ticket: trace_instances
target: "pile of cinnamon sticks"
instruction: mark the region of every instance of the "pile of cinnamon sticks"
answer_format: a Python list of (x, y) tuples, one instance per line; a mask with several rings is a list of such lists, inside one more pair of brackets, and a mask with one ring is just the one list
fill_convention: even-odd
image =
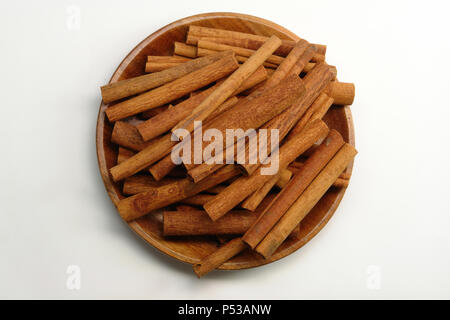
[[(356, 154), (356, 150), (344, 140), (338, 131), (329, 128), (322, 119), (332, 105), (340, 106), (353, 104), (355, 85), (336, 81), (336, 68), (325, 63), (326, 46), (310, 43), (305, 40), (294, 41), (239, 32), (190, 25), (185, 42), (174, 42), (173, 56), (149, 56), (144, 68), (146, 74), (100, 87), (103, 100), (107, 104), (106, 117), (113, 125), (111, 142), (118, 145), (117, 164), (109, 170), (113, 180), (122, 183), (124, 198), (116, 205), (121, 216), (126, 222), (163, 210), (163, 231), (164, 236), (215, 235), (221, 245), (217, 250), (194, 265), (195, 274), (201, 276), (221, 265), (244, 250), (252, 250), (269, 259), (288, 237), (298, 236), (302, 220), (327, 191), (331, 187), (347, 187), (349, 178), (345, 170)], [(185, 137), (178, 134), (180, 128), (189, 133), (197, 133), (200, 120), (204, 129), (209, 128), (224, 133), (229, 129), (267, 129), (268, 135), (276, 128), (280, 144), (273, 145), (270, 141), (257, 147), (268, 155), (278, 152), (278, 172), (268, 175), (261, 173), (269, 165), (263, 161), (239, 163), (201, 161), (191, 161), (195, 155), (183, 157), (182, 163), (176, 165), (170, 155)], [(231, 141), (216, 157), (226, 157), (228, 148), (236, 150), (235, 158), (251, 159), (255, 149), (235, 147), (240, 141)], [(204, 140), (200, 145), (203, 150), (209, 146)]]

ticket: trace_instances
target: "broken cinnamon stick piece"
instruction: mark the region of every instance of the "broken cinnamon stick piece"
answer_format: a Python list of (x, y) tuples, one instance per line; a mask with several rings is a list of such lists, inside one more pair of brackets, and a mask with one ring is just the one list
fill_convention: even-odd
[[(183, 96), (193, 91), (203, 87), (217, 80), (226, 76), (238, 68), (238, 64), (234, 57), (234, 53), (230, 51), (225, 51), (217, 54), (212, 60), (213, 62), (199, 69), (185, 75), (175, 80), (153, 90), (146, 92), (122, 102), (116, 104), (106, 109), (105, 112), (110, 122), (116, 121), (165, 104)], [(221, 59), (217, 60), (218, 56)]]
[(194, 109), (191, 115), (185, 120), (176, 125), (174, 129), (183, 128), (191, 132), (195, 130), (194, 121), (203, 121), (221, 104), (232, 95), (232, 94), (251, 74), (255, 72), (258, 67), (260, 67), (267, 57), (271, 55), (276, 48), (280, 45), (281, 41), (278, 37), (273, 36), (259, 49), (241, 66), (234, 72), (215, 90), (198, 106)]
[(348, 83), (333, 81), (328, 86), (324, 91), (329, 96), (334, 99), (334, 104), (343, 105), (351, 105), (353, 102), (355, 94), (355, 87), (353, 83)]
[(345, 144), (330, 161), (326, 166), (305, 190), (278, 222), (258, 245), (255, 250), (264, 257), (269, 258), (276, 250), (293, 230), (316, 204), (353, 159), (357, 152), (353, 146)]
[(196, 58), (197, 56), (197, 48), (194, 46), (188, 45), (184, 43), (180, 42), (174, 42), (174, 54), (178, 55), (192, 58)]
[(255, 248), (289, 208), (327, 164), (344, 144), (342, 137), (338, 132), (332, 129), (325, 140), (304, 164), (300, 170), (282, 191), (278, 195), (273, 202), (262, 214), (258, 220), (243, 237), (243, 241), (248, 244), (251, 248)]
[(119, 147), (118, 151), (117, 160), (117, 164), (119, 164), (129, 158), (135, 154), (134, 152), (126, 148), (120, 147)]
[(220, 59), (222, 56), (216, 55), (218, 56), (210, 56), (197, 59), (178, 65), (174, 67), (157, 73), (140, 76), (108, 84), (101, 87), (102, 98), (104, 103), (107, 103), (138, 94), (160, 86), (182, 77), (188, 74), (212, 63)]
[(241, 241), (241, 238), (237, 238), (230, 241), (208, 256), (203, 259), (198, 263), (193, 266), (194, 271), (198, 277), (201, 277), (207, 273), (215, 269), (245, 249), (246, 245)]

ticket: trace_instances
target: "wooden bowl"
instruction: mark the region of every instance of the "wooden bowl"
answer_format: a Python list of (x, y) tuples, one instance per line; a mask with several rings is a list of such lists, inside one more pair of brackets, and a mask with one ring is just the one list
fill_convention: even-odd
[[(273, 22), (252, 16), (234, 13), (206, 13), (185, 18), (172, 23), (151, 34), (133, 49), (121, 63), (111, 78), (110, 82), (114, 82), (143, 74), (147, 55), (171, 55), (173, 51), (173, 41), (184, 41), (189, 24), (226, 29), (268, 36), (274, 34), (283, 39), (299, 40), (298, 36)], [(300, 248), (316, 235), (326, 224), (337, 208), (345, 192), (345, 188), (337, 188), (332, 186), (302, 222), (300, 236), (288, 238), (270, 259), (265, 259), (249, 250), (240, 254), (221, 266), (220, 269), (240, 269), (254, 267), (269, 263), (285, 257)], [(160, 214), (150, 214), (127, 224), (142, 238), (161, 251), (181, 261), (193, 264), (217, 249), (217, 241), (212, 237), (201, 236), (164, 238), (162, 234), (162, 223)], [(105, 186), (110, 197), (115, 205), (124, 197), (121, 192), (122, 184), (113, 182), (108, 170), (115, 165), (117, 157), (117, 146), (110, 143), (112, 126), (105, 117), (106, 104), (102, 103), (99, 111), (96, 136), (98, 163)], [(324, 119), (327, 124), (341, 133), (346, 142), (354, 145), (354, 131), (351, 113), (349, 107), (332, 106)], [(351, 174), (353, 162), (345, 171)]]

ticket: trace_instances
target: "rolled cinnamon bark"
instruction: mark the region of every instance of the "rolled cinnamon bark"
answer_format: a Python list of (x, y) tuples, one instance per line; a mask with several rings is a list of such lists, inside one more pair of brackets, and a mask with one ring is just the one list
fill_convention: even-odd
[(280, 176), (278, 180), (276, 182), (276, 186), (280, 188), (281, 189), (285, 187), (287, 185), (291, 178), (293, 174), (293, 172), (292, 171), (288, 169), (285, 169), (280, 171)]
[(170, 104), (169, 105), (165, 105), (152, 109), (145, 111), (139, 114), (139, 117), (143, 119), (147, 120), (163, 112), (172, 107), (174, 106)]
[(239, 174), (239, 169), (230, 166), (223, 168), (199, 183), (195, 183), (187, 178), (176, 181), (147, 192), (143, 192), (119, 201), (117, 208), (122, 218), (126, 221), (130, 221), (146, 215), (152, 211), (166, 206), (192, 196), (215, 186)]
[(135, 154), (134, 152), (128, 149), (121, 147), (119, 147), (118, 151), (117, 160), (117, 164), (118, 164), (124, 161), (129, 158)]
[(159, 138), (155, 139), (152, 143), (130, 158), (119, 164), (111, 168), (110, 171), (112, 177), (114, 181), (119, 181), (132, 175), (144, 169), (155, 162), (159, 160), (169, 153), (173, 147), (177, 142), (171, 140), (171, 134), (169, 133)]
[[(215, 43), (220, 38), (224, 41), (228, 40), (228, 43), (220, 42), (226, 44), (256, 50), (266, 41), (268, 37), (246, 33), (227, 30), (195, 26), (190, 26), (188, 32), (187, 43), (196, 45), (200, 38), (209, 38), (206, 40), (213, 41), (216, 39)], [(285, 57), (290, 52), (295, 45), (295, 41), (289, 40), (283, 40), (281, 45), (275, 53)], [(321, 54), (325, 55), (327, 46), (316, 44)], [(241, 44), (237, 44), (238, 42), (231, 43), (231, 41), (240, 41)]]
[[(272, 178), (272, 175), (262, 175), (260, 169), (247, 177), (240, 177), (222, 192), (216, 196), (213, 200), (206, 203), (204, 208), (210, 216), (212, 220), (216, 220), (224, 215), (248, 196), (255, 191)], [(328, 128), (323, 121), (319, 120), (310, 125), (305, 131), (283, 144), (279, 150), (279, 170), (286, 168), (289, 163), (293, 161), (319, 139), (325, 137), (328, 132)], [(270, 164), (262, 166), (269, 166)]]
[(341, 187), (345, 188), (348, 187), (349, 183), (349, 180), (345, 179), (343, 179), (339, 177), (333, 184), (334, 187)]
[(179, 61), (176, 61), (172, 62), (147, 62), (145, 65), (145, 72), (148, 73), (155, 73), (163, 71), (180, 65), (181, 64), (185, 63), (180, 61)]
[[(278, 37), (273, 36), (259, 49), (241, 66), (234, 72), (215, 90), (199, 105), (193, 110), (191, 115), (177, 125), (176, 125), (174, 129), (183, 128), (190, 132), (194, 131), (194, 121), (203, 121), (221, 104), (233, 94), (251, 74), (255, 72), (258, 67), (260, 67), (267, 57), (271, 55), (276, 48), (280, 46), (281, 41)], [(173, 129), (172, 132), (176, 132)]]
[(197, 56), (197, 49), (195, 46), (191, 46), (181, 42), (174, 42), (174, 54), (186, 57), (192, 58), (196, 58)]
[(184, 62), (191, 61), (191, 59), (185, 57), (177, 56), (159, 56), (149, 55), (151, 56), (147, 56), (147, 62), (155, 62), (153, 63), (162, 62), (170, 62), (168, 63), (178, 62), (182, 63)]
[[(169, 130), (182, 120), (191, 114), (194, 109), (209, 95), (216, 89), (218, 88), (219, 84), (218, 84), (201, 92), (193, 96), (177, 105), (142, 123), (137, 126), (138, 131), (144, 140), (149, 140)], [(267, 73), (264, 67), (259, 67), (255, 72), (242, 83), (232, 95), (236, 95), (246, 90), (263, 81), (267, 78)]]
[[(200, 47), (197, 49), (197, 53), (199, 57), (210, 56), (208, 55), (216, 54), (222, 51), (217, 51), (209, 49), (201, 48)], [(278, 64), (273, 63), (264, 61), (262, 64), (262, 66), (273, 69), (277, 68)], [(236, 60), (240, 63), (245, 63), (249, 58), (245, 56), (237, 55), (235, 55)]]
[[(304, 83), (306, 90), (304, 95), (294, 102), (292, 106), (266, 124), (263, 128), (268, 130), (268, 134), (267, 144), (259, 148), (267, 148), (267, 154), (270, 154), (275, 146), (271, 146), (270, 141), (270, 129), (278, 129), (279, 139), (282, 140), (295, 125), (324, 88), (332, 79), (333, 75), (329, 68), (329, 66), (323, 63), (318, 63), (315, 68), (304, 77)], [(253, 173), (258, 168), (259, 164), (244, 163), (240, 165), (243, 170), (249, 174)], [(255, 159), (257, 155), (253, 153), (248, 156)], [(248, 147), (242, 151), (245, 155), (248, 151)], [(266, 159), (259, 159), (261, 162)]]
[(176, 210), (178, 211), (165, 211), (163, 214), (163, 232), (165, 236), (201, 235), (222, 235), (226, 234), (241, 235), (245, 233), (248, 229), (257, 219), (259, 213), (255, 212), (250, 212), (245, 210), (233, 211), (216, 221), (212, 221), (206, 212), (201, 210), (193, 211), (195, 210), (183, 211)]
[(123, 193), (126, 195), (134, 195), (143, 192), (149, 191), (153, 189), (169, 183), (172, 183), (177, 180), (173, 178), (167, 178), (161, 181), (155, 181), (151, 176), (139, 174), (130, 177), (124, 180), (123, 189)]
[(194, 265), (193, 269), (197, 276), (201, 277), (207, 273), (215, 269), (245, 249), (246, 245), (241, 241), (241, 238), (236, 238), (231, 240), (222, 246), (217, 250), (211, 254), (200, 261), (200, 263)]
[[(237, 55), (245, 57), (249, 57), (253, 55), (257, 50), (254, 50), (238, 47), (222, 44), (217, 43), (205, 40), (199, 40), (197, 44), (198, 48), (207, 49), (215, 51), (225, 51), (229, 50), (233, 51)], [(264, 61), (278, 65), (283, 62), (284, 58), (276, 55), (271, 55)]]
[[(302, 131), (309, 122), (313, 120), (312, 117), (315, 112), (320, 109), (326, 108), (327, 111), (329, 106), (333, 103), (333, 99), (332, 99), (322, 92), (315, 100), (313, 103), (306, 111), (294, 127), (289, 133), (288, 138)], [(321, 116), (320, 119), (322, 118)]]
[(211, 200), (214, 196), (215, 195), (207, 194), (197, 194), (195, 195), (181, 200), (181, 203), (191, 205), (197, 206), (201, 206), (205, 204), (207, 202)]
[(111, 142), (118, 144), (120, 146), (136, 151), (141, 151), (146, 147), (153, 143), (153, 141), (144, 142), (136, 127), (129, 123), (122, 121), (117, 121), (114, 125), (111, 137)]
[[(119, 120), (159, 106), (181, 97), (193, 91), (203, 87), (215, 81), (228, 75), (239, 67), (232, 51), (225, 51), (217, 54), (221, 59), (215, 61), (199, 69), (185, 75), (173, 81), (162, 86), (119, 103), (107, 108), (105, 112), (110, 122)], [(216, 55), (213, 60), (218, 58)]]
[[(202, 127), (205, 130), (212, 128), (216, 129), (225, 135), (227, 129), (239, 129), (246, 130), (252, 128), (259, 128), (265, 123), (279, 114), (289, 107), (299, 97), (304, 94), (304, 90), (303, 81), (296, 75), (292, 75), (287, 77), (276, 86), (263, 92), (261, 95), (253, 99), (244, 99), (231, 109), (215, 118)], [(190, 163), (183, 162), (186, 168), (190, 171), (195, 165), (193, 159), (194, 152), (191, 152), (192, 157)], [(203, 143), (204, 148), (208, 143)]]
[(257, 246), (256, 251), (264, 257), (269, 258), (276, 250), (293, 230), (316, 204), (353, 159), (357, 152), (353, 146), (345, 144), (330, 161), (326, 166), (311, 183), (278, 222)]
[[(260, 203), (270, 191), (275, 184), (279, 180), (280, 174), (276, 174), (278, 175), (274, 175), (265, 183), (242, 202), (241, 207), (248, 210), (253, 211), (257, 208)], [(228, 215), (226, 215), (221, 218), (224, 218)]]
[(176, 166), (177, 165), (173, 162), (170, 154), (168, 154), (156, 163), (152, 165), (149, 169), (149, 171), (153, 178), (158, 181), (160, 180), (170, 173)]
[(314, 45), (309, 45), (304, 52), (300, 58), (296, 61), (295, 65), (291, 68), (291, 73), (298, 74), (302, 72), (306, 72), (307, 73), (312, 70), (315, 66), (317, 64), (313, 63), (309, 63), (317, 52), (317, 47)]
[(153, 74), (144, 75), (108, 84), (101, 87), (102, 98), (104, 103), (108, 103), (153, 89), (160, 86), (182, 77), (192, 72), (202, 68), (218, 60), (224, 56), (217, 55), (215, 56), (210, 56), (197, 59), (181, 64), (169, 69)]
[(340, 105), (351, 105), (353, 102), (355, 94), (355, 87), (353, 83), (348, 83), (333, 81), (327, 87), (324, 92), (332, 98), (334, 99), (334, 103)]
[(344, 141), (339, 133), (332, 129), (326, 139), (306, 161), (300, 170), (282, 191), (278, 195), (272, 204), (266, 209), (258, 220), (246, 233), (243, 238), (243, 241), (248, 244), (251, 248), (255, 248), (289, 208), (333, 157), (344, 144)]

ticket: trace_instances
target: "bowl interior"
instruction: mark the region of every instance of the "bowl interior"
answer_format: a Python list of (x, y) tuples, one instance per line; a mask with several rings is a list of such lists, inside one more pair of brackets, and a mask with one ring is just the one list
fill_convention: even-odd
[[(298, 36), (276, 24), (260, 18), (236, 13), (208, 13), (182, 19), (168, 25), (157, 31), (148, 37), (132, 50), (119, 66), (113, 75), (110, 82), (114, 82), (144, 74), (144, 67), (148, 55), (171, 55), (173, 51), (173, 41), (179, 41), (184, 42), (187, 30), (189, 25), (198, 25), (252, 33), (260, 35), (270, 35), (274, 34), (281, 38), (286, 39), (298, 40)], [(345, 192), (345, 188), (339, 188), (331, 187), (314, 208), (302, 222), (299, 237), (289, 237), (270, 259), (265, 259), (249, 250), (242, 253), (221, 266), (221, 269), (238, 269), (258, 266), (272, 262), (290, 254), (305, 244), (318, 233), (332, 216)], [(198, 236), (194, 237), (162, 237), (162, 216), (157, 213), (148, 215), (130, 223), (129, 226), (143, 239), (163, 252), (175, 258), (188, 263), (195, 263), (218, 248), (218, 243), (215, 237)], [(121, 192), (122, 184), (113, 182), (109, 174), (109, 169), (116, 164), (117, 154), (117, 146), (110, 143), (112, 125), (105, 117), (104, 111), (108, 105), (101, 103), (97, 125), (97, 152), (100, 171), (107, 191), (114, 204), (124, 197)], [(354, 137), (353, 126), (350, 109), (342, 106), (332, 106), (323, 120), (330, 126), (340, 132), (346, 142), (354, 145)], [(349, 165), (346, 172), (351, 173), (353, 163)]]

